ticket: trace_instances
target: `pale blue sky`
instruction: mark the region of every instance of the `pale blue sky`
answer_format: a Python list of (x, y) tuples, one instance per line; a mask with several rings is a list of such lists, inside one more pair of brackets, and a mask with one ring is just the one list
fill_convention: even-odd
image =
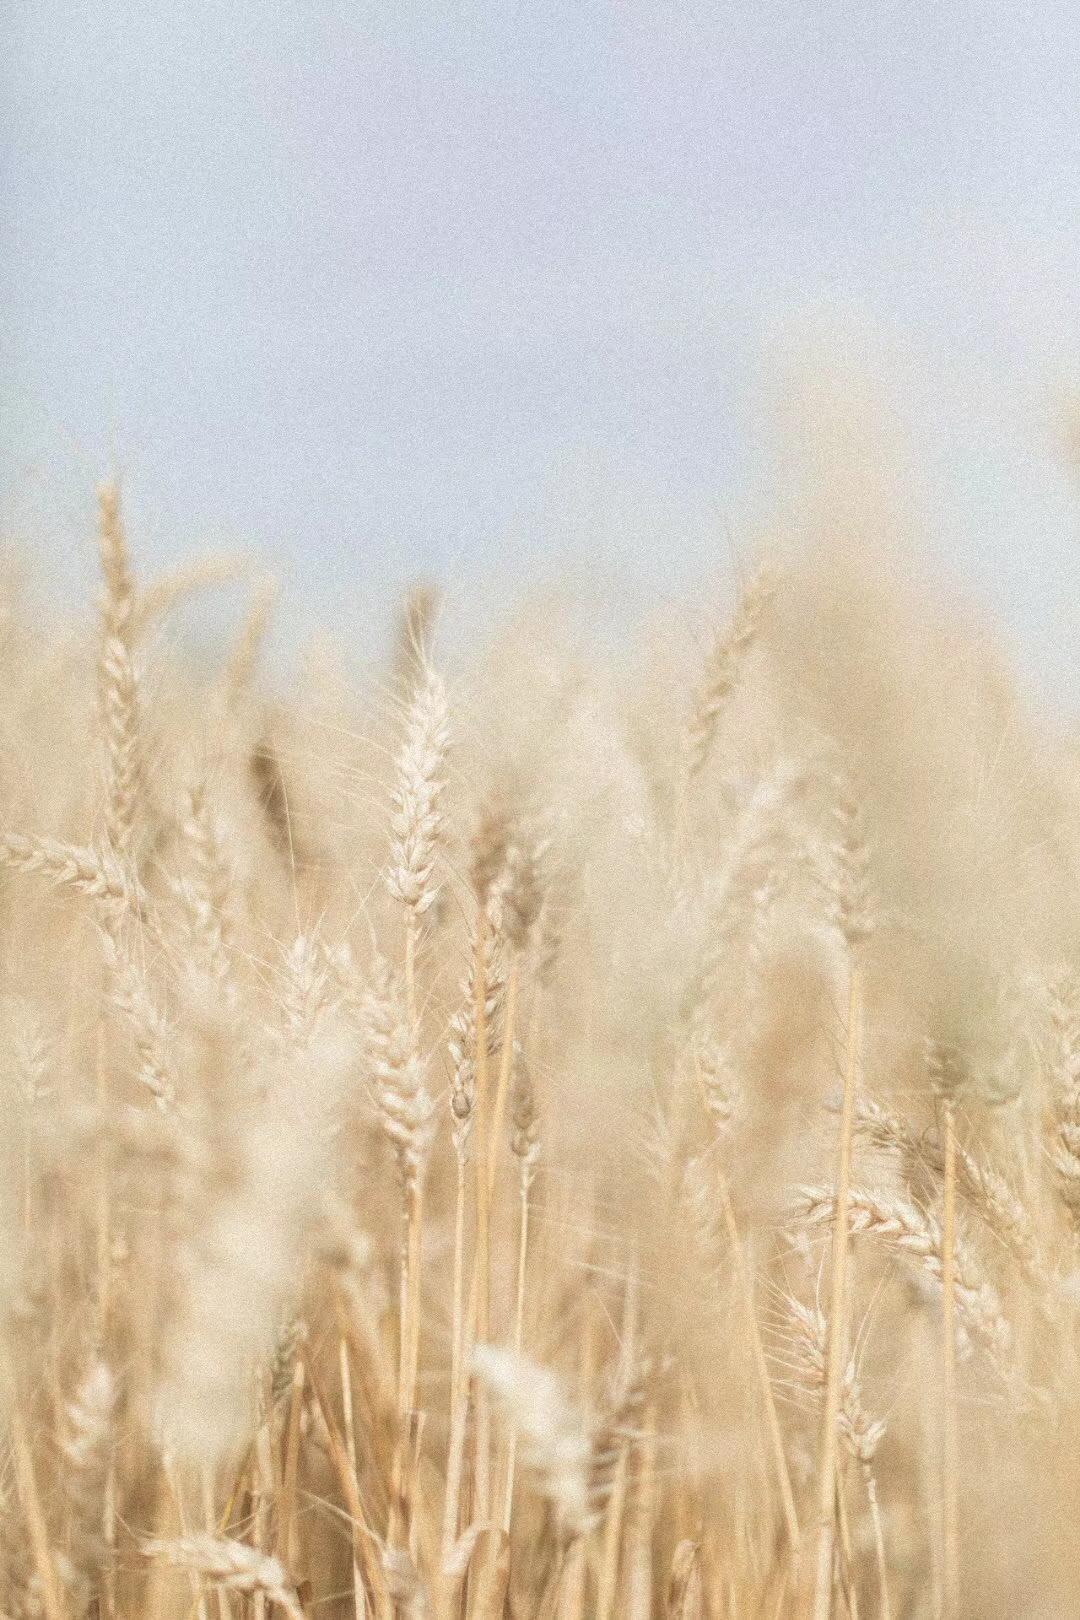
[(908, 431), (934, 547), (1014, 626), (1044, 682), (1079, 692), (1075, 489), (1055, 453), (1058, 400), (1080, 380), (1080, 31), (1065, 1), (794, 0), (472, 3), (99, 0), (14, 0), (1, 36), (0, 511), (41, 549), (50, 572), (89, 578), (83, 531), (90, 484), (115, 456), (127, 475), (139, 554), (153, 567), (201, 545), (242, 544), (272, 561), (307, 614), (344, 628), (362, 604), (382, 604), (416, 570), (447, 571), (463, 593), (488, 568), (523, 579), (579, 541), (634, 592), (672, 591), (715, 564), (756, 513), (775, 442), (775, 399), (818, 342), (878, 382)]

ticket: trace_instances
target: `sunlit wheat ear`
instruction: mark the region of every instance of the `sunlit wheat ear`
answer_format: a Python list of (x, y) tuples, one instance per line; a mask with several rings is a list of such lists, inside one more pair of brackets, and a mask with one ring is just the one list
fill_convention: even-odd
[(715, 1278), (722, 1266), (726, 1244), (718, 1198), (716, 1165), (711, 1151), (690, 1149), (684, 1142), (675, 1161), (676, 1182), (679, 1201), (692, 1238), (698, 1261), (705, 1276)]
[[(837, 1419), (839, 1438), (860, 1467), (870, 1509), (878, 1573), (879, 1593), (883, 1620), (890, 1620), (888, 1568), (883, 1525), (873, 1464), (886, 1431), (884, 1420), (872, 1418), (864, 1406), (854, 1358), (848, 1360), (843, 1373)], [(807, 1307), (790, 1297), (785, 1303), (792, 1334), (791, 1352), (795, 1376), (819, 1404), (825, 1391), (827, 1376), (828, 1324), (820, 1309)]]
[(434, 870), (442, 831), (441, 799), (444, 787), (449, 743), (449, 715), (444, 683), (436, 671), (427, 666), (419, 680), (407, 712), (404, 740), (396, 761), (391, 816), (391, 852), (387, 883), (391, 896), (401, 902), (417, 921), (435, 901), (439, 887)]
[[(1030, 1282), (1049, 1287), (1051, 1282), (1040, 1239), (1030, 1214), (1010, 1180), (994, 1166), (957, 1145), (958, 1188), (1016, 1262)], [(940, 1178), (944, 1168), (944, 1152), (939, 1133), (934, 1131), (916, 1132), (909, 1122), (876, 1100), (863, 1094), (855, 1102), (855, 1128), (857, 1136), (871, 1147), (892, 1156), (909, 1181), (921, 1170)]]
[(134, 1074), (136, 1080), (153, 1098), (159, 1107), (168, 1109), (176, 1104), (177, 1084), (173, 1061), (171, 1031), (142, 966), (117, 937), (100, 928), (99, 935), (103, 959), (108, 970), (108, 997), (111, 1005), (119, 1013), (131, 1035), (136, 1058)]
[(99, 851), (45, 837), (29, 837), (15, 833), (0, 834), (0, 864), (14, 870), (37, 875), (55, 887), (68, 889), (98, 903), (101, 917), (108, 927), (115, 928), (129, 916), (145, 921), (150, 911), (144, 891), (108, 850)]
[(302, 933), (296, 936), (285, 955), (279, 993), (282, 1030), (286, 1047), (302, 1050), (312, 1039), (336, 1001), (338, 981), (328, 953), (317, 935)]
[(548, 990), (555, 981), (563, 955), (569, 908), (570, 877), (565, 870), (556, 865), (545, 887), (543, 901), (537, 926), (536, 963), (536, 980), (541, 990)]
[[(470, 970), (461, 987), (461, 1004), (451, 1021), (447, 1039), (447, 1049), (451, 1065), (450, 1096), (451, 1127), (455, 1149), (462, 1157), (467, 1152), (472, 1129), (476, 1087), (477, 953), (474, 935), (470, 938), (469, 953)], [(488, 1058), (499, 1050), (505, 986), (501, 940), (488, 929), (483, 938), (483, 978), (485, 997), (485, 1027)]]
[(862, 805), (850, 780), (839, 774), (834, 781), (829, 850), (831, 873), (830, 897), (836, 926), (850, 951), (854, 951), (874, 930), (877, 920), (878, 905), (873, 885), (870, 849), (865, 829)]
[(71, 1595), (72, 1601), (80, 1615), (88, 1609), (109, 1553), (103, 1522), (110, 1451), (115, 1442), (114, 1427), (116, 1396), (113, 1377), (106, 1363), (98, 1359), (90, 1366), (65, 1412), (60, 1447), (64, 1465), (62, 1479), (67, 1517), (67, 1551), (59, 1561), (59, 1572)]
[(105, 745), (106, 783), (106, 829), (109, 843), (122, 860), (132, 859), (142, 787), (142, 768), (138, 688), (134, 660), (135, 589), (120, 512), (119, 491), (114, 483), (99, 490), (99, 547), (104, 583), (101, 611), (101, 633), (99, 657), (99, 697)]
[(557, 1375), (525, 1357), (488, 1345), (479, 1345), (473, 1350), (473, 1370), (501, 1404), (508, 1420), (519, 1436), (521, 1462), (535, 1489), (548, 1500), (556, 1514), (562, 1533), (571, 1540), (589, 1533), (597, 1522), (596, 1506), (591, 1496), (590, 1481), (593, 1454), (592, 1435), (584, 1418), (567, 1396)]
[(181, 840), (188, 864), (189, 875), (180, 892), (187, 910), (193, 948), (202, 968), (218, 986), (228, 1002), (236, 1000), (237, 988), (232, 957), (231, 916), (233, 881), (220, 830), (216, 822), (206, 785), (198, 781), (185, 792), (182, 799), (179, 824)]
[[(809, 779), (805, 765), (785, 757), (775, 762), (753, 789), (739, 813), (718, 869), (704, 885), (673, 869), (667, 878), (672, 891), (670, 916), (665, 920), (672, 948), (683, 967), (684, 987), (679, 1014), (689, 1031), (707, 1015), (735, 955), (748, 912), (753, 910), (756, 895), (764, 888), (763, 902), (768, 903), (770, 882), (776, 880), (777, 862), (799, 821)], [(746, 964), (751, 974), (757, 965), (752, 955)]]
[(626, 1348), (610, 1381), (605, 1402), (592, 1436), (589, 1486), (590, 1502), (595, 1513), (601, 1516), (610, 1501), (620, 1454), (639, 1440), (646, 1401), (647, 1382), (653, 1369), (650, 1360), (635, 1352), (632, 1346)]
[(302, 1316), (294, 1314), (289, 1316), (278, 1335), (268, 1365), (267, 1374), (269, 1410), (272, 1415), (281, 1405), (291, 1389), (296, 1358), (309, 1333), (308, 1325)]
[(280, 1607), (289, 1620), (305, 1620), (295, 1589), (278, 1559), (264, 1554), (241, 1542), (207, 1535), (193, 1535), (168, 1539), (154, 1539), (143, 1542), (143, 1550), (147, 1557), (196, 1575), (213, 1586), (220, 1586), (224, 1591), (263, 1597)]
[(427, 1065), (418, 1048), (416, 1028), (411, 1024), (405, 1004), (403, 987), (386, 960), (377, 956), (372, 965), (369, 988), (363, 1002), (362, 1014), (368, 1072), (383, 1131), (394, 1148), (403, 1189), (408, 1191), (422, 1181), (427, 1164), (434, 1128), (434, 1106), (427, 1085)]
[(515, 1043), (514, 1077), (511, 1098), (511, 1149), (518, 1162), (523, 1191), (527, 1192), (535, 1175), (540, 1156), (540, 1121), (530, 1068), (519, 1043)]
[(692, 699), (682, 739), (683, 767), (687, 781), (692, 781), (705, 767), (714, 743), (724, 705), (738, 681), (742, 662), (758, 635), (763, 617), (776, 591), (776, 575), (771, 567), (764, 565), (752, 579), (743, 593), (730, 622), (714, 639)]
[[(791, 1331), (791, 1347), (794, 1370), (800, 1383), (818, 1399), (825, 1385), (827, 1334), (827, 1322), (820, 1308), (811, 1309), (794, 1298), (784, 1301)], [(848, 1360), (843, 1376), (841, 1402), (838, 1414), (838, 1430), (844, 1445), (859, 1462), (871, 1462), (885, 1434), (885, 1422), (870, 1417), (864, 1406), (854, 1358)]]
[(452, 1140), (459, 1161), (465, 1161), (472, 1130), (475, 1101), (475, 1035), (472, 1027), (474, 1020), (471, 1014), (463, 1011), (455, 1015), (448, 1039), (448, 1050), (451, 1062), (450, 1104)]
[[(943, 1280), (942, 1237), (937, 1222), (904, 1199), (864, 1189), (853, 1189), (850, 1199), (849, 1218), (851, 1234), (871, 1236), (893, 1253), (910, 1262), (940, 1290)], [(962, 1244), (956, 1246), (957, 1276), (957, 1305), (962, 1324), (971, 1339), (987, 1350), (996, 1361), (1002, 1362), (1011, 1344), (1012, 1330), (1004, 1315), (997, 1292), (985, 1278), (974, 1259)], [(828, 1227), (834, 1218), (835, 1196), (831, 1188), (801, 1188), (796, 1209), (797, 1217), (809, 1227)]]

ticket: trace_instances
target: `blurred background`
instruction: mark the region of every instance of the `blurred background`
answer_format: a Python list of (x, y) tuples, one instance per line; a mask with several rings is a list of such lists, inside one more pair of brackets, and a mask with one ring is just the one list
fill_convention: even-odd
[(1032, 683), (1048, 693), (1080, 696), (1076, 483), (1068, 443), (1080, 352), (1080, 32), (1066, 0), (883, 3), (545, 0), (539, 4), (105, 0), (19, 0), (1, 30), (0, 495), (3, 533), (30, 548), (58, 591), (86, 593), (93, 578), (92, 485), (110, 467), (123, 472), (136, 557), (151, 570), (198, 549), (243, 546), (281, 575), (291, 623), (365, 640), (407, 581), (422, 572), (446, 578), (457, 602), (492, 605), (540, 578), (562, 578), (610, 617), (727, 578), (804, 463), (822, 453), (817, 424), (839, 396), (868, 456), (885, 444), (932, 558), (1009, 625)]

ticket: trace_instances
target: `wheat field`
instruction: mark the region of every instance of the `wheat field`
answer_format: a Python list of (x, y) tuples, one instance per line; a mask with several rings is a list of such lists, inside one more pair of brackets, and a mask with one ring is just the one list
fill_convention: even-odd
[(527, 602), (487, 647), (446, 648), (434, 590), (409, 594), (389, 654), (358, 671), (326, 651), (310, 655), (286, 692), (260, 666), (273, 592), (256, 582), (230, 645), (214, 661), (184, 656), (172, 629), (191, 594), (229, 574), (214, 560), (157, 581), (136, 576), (117, 487), (99, 492), (100, 610), (73, 625), (40, 612), (11, 572), (0, 594), (3, 722), (0, 1265), (3, 1413), (0, 1611), (11, 1620), (397, 1620), (570, 1620), (1070, 1617), (1079, 1613), (1080, 1393), (1080, 772), (1074, 740), (1024, 697), (987, 627), (908, 567), (869, 505), (764, 544), (714, 611), (658, 618), (633, 648), (600, 646), (551, 600)]

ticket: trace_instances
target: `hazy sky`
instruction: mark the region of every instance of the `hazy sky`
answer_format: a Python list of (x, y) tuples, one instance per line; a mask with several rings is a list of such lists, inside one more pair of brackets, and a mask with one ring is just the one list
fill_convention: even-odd
[(341, 627), (359, 602), (382, 601), (417, 569), (449, 572), (464, 591), (490, 566), (523, 577), (578, 538), (640, 592), (727, 567), (727, 533), (742, 534), (775, 447), (775, 402), (818, 341), (878, 383), (908, 431), (933, 546), (1009, 617), (1044, 680), (1079, 689), (1075, 489), (1054, 444), (1061, 398), (1080, 378), (1080, 30), (1066, 1), (804, 0), (416, 3), (135, 0), (13, 0), (1, 33), (0, 490), (5, 527), (21, 526), (59, 572), (86, 579), (88, 487), (114, 458), (126, 472), (139, 555), (154, 566), (202, 544), (243, 543), (274, 560), (294, 595)]

